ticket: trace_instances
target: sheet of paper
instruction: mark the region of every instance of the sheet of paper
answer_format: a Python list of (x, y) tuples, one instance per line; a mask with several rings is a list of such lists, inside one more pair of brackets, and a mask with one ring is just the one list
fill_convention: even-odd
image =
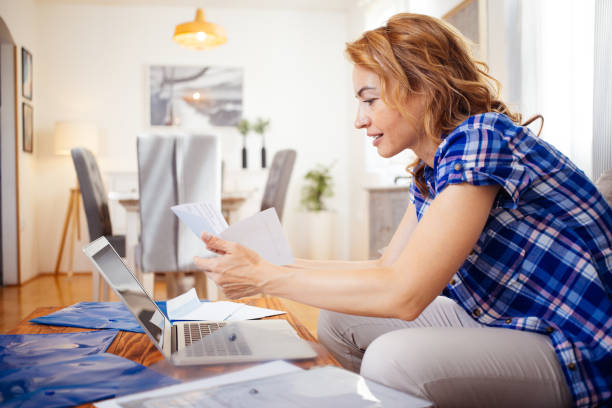
[(95, 407), (102, 408), (142, 407), (146, 404), (139, 404), (138, 401), (151, 398), (156, 398), (171, 395), (178, 393), (186, 393), (207, 388), (273, 376), (290, 373), (303, 370), (302, 369), (284, 361), (275, 361), (258, 365), (244, 370), (218, 376), (162, 388), (115, 399), (95, 403)]
[(289, 244), (285, 236), (276, 212), (274, 208), (270, 208), (233, 224), (219, 235), (223, 239), (240, 243), (258, 253), (261, 257), (270, 262), (277, 265), (283, 265), (292, 264), (294, 260)]
[(240, 221), (228, 227), (221, 213), (212, 204), (203, 202), (177, 205), (172, 207), (172, 211), (185, 223), (198, 238), (205, 231), (229, 241), (237, 242), (255, 251), (264, 259), (276, 265), (292, 264), (294, 260), (289, 244), (285, 236), (276, 212), (272, 207)]
[(171, 207), (172, 211), (185, 223), (199, 239), (204, 231), (214, 235), (218, 235), (228, 227), (228, 225), (220, 211), (217, 210), (213, 204), (204, 202), (196, 203), (183, 204)]
[(169, 319), (175, 321), (239, 321), (262, 318), (287, 313), (284, 311), (276, 310), (251, 306), (241, 303), (225, 301), (201, 303), (198, 299), (196, 291), (193, 287), (187, 292), (167, 301), (167, 311)]
[(409, 395), (366, 379), (356, 374), (337, 367), (327, 366), (313, 368), (309, 370), (295, 370), (246, 380), (214, 385), (205, 384), (190, 390), (180, 389), (176, 386), (166, 387), (170, 392), (155, 396), (142, 392), (140, 398), (134, 396), (117, 399), (117, 406), (124, 408), (163, 408), (171, 406), (190, 408), (209, 407), (219, 408), (226, 407), (246, 408), (286, 406), (308, 408), (315, 406), (321, 408), (368, 408), (372, 407), (407, 408), (426, 408), (434, 406), (431, 402)]

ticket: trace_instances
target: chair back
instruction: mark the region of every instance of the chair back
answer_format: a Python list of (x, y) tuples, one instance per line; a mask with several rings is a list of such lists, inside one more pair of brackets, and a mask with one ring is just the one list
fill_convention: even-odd
[(200, 239), (181, 223), (171, 210), (172, 206), (184, 203), (205, 201), (215, 203), (220, 210), (221, 194), (221, 177), (219, 145), (216, 137), (212, 136), (178, 134), (169, 136), (147, 135), (138, 137), (137, 146), (141, 224), (140, 247), (140, 264), (143, 272), (157, 272), (190, 271), (196, 270), (192, 260), (194, 255), (203, 255), (208, 252)]
[(112, 236), (112, 230), (107, 195), (99, 169), (94, 155), (87, 149), (78, 147), (71, 150), (71, 154), (75, 168), (81, 193), (89, 230), (90, 240), (92, 241), (102, 236)]
[(261, 206), (262, 211), (269, 208), (274, 207), (278, 216), (279, 220), (282, 220), (283, 211), (290, 179), (296, 158), (296, 151), (291, 149), (279, 150), (274, 156), (270, 168), (266, 185), (264, 191)]
[(139, 243), (140, 267), (143, 272), (154, 272), (171, 271), (177, 269), (177, 245), (176, 247), (178, 221), (169, 208), (177, 203), (175, 159), (175, 137), (163, 136), (149, 136), (137, 138), (137, 151), (139, 194), (140, 220), (141, 229)]

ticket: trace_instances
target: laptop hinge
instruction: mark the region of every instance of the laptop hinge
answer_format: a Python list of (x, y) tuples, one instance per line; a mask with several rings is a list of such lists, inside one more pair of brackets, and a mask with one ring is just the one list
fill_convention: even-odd
[(178, 344), (177, 325), (175, 324), (171, 326), (171, 353), (173, 353), (177, 352), (178, 346), (177, 348)]

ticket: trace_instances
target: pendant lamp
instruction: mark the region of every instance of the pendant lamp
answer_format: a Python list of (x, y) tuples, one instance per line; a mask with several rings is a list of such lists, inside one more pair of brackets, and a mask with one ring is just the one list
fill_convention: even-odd
[(227, 40), (225, 31), (220, 25), (205, 21), (205, 15), (203, 10), (199, 8), (196, 11), (195, 21), (182, 23), (177, 25), (173, 36), (173, 40), (182, 47), (199, 50), (209, 49), (225, 43)]

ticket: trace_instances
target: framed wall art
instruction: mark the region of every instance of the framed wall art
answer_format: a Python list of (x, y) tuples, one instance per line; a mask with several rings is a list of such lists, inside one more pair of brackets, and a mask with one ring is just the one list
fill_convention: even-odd
[(243, 92), (243, 72), (242, 68), (208, 66), (149, 66), (149, 88), (150, 126), (173, 126), (202, 129), (210, 127), (236, 126), (242, 116)]
[(33, 153), (33, 110), (32, 106), (24, 102), (22, 105), (22, 148), (24, 152)]
[(486, 62), (487, 56), (487, 33), (486, 2), (483, 0), (464, 0), (448, 12), (442, 16), (442, 19), (452, 25), (462, 33), (471, 43), (473, 55)]
[(33, 86), (32, 63), (32, 54), (26, 49), (22, 46), (22, 93), (23, 97), (31, 101), (33, 94)]

